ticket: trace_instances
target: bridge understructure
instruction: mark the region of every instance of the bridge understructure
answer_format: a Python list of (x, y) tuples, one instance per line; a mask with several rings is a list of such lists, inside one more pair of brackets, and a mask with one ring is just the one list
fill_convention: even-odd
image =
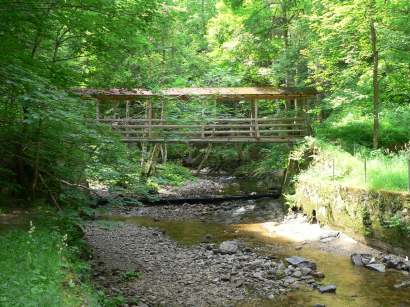
[[(284, 89), (258, 88), (183, 88), (169, 89), (156, 92), (142, 89), (127, 90), (119, 89), (100, 90), (96, 89), (82, 89), (77, 92), (84, 98), (92, 98), (96, 103), (96, 121), (109, 125), (122, 136), (123, 141), (129, 143), (147, 142), (152, 143), (293, 143), (310, 134), (308, 111), (315, 102), (317, 94), (313, 89), (300, 89), (288, 88)], [(239, 112), (227, 112), (216, 114), (210, 114), (206, 111), (190, 110), (184, 112), (184, 107), (180, 108), (179, 116), (174, 112), (167, 113), (167, 105), (186, 104), (193, 100), (215, 104), (221, 103), (231, 108), (240, 108)], [(240, 117), (232, 114), (246, 114)]]

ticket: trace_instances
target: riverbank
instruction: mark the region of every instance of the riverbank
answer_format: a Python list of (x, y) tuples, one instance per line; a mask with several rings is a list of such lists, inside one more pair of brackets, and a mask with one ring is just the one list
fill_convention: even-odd
[[(410, 301), (410, 295), (405, 287), (395, 289), (396, 285), (405, 284), (409, 279), (408, 272), (387, 268), (385, 273), (379, 273), (364, 267), (354, 266), (350, 258), (352, 254), (369, 254), (377, 260), (384, 258), (383, 253), (358, 242), (341, 232), (309, 222), (306, 216), (296, 213), (288, 214), (280, 202), (268, 199), (226, 202), (218, 204), (193, 204), (128, 207), (115, 207), (87, 226), (87, 239), (93, 249), (93, 263), (95, 282), (111, 296), (122, 292), (130, 306), (139, 304), (143, 306), (174, 305), (183, 306), (188, 301), (193, 305), (210, 306), (219, 305), (258, 306), (312, 306), (317, 303), (332, 306), (404, 306)], [(304, 275), (300, 267), (290, 266), (286, 259), (296, 255), (313, 262), (324, 275)], [(227, 241), (233, 242), (235, 253), (220, 253), (220, 245)], [(319, 287), (336, 285), (336, 294), (320, 294)], [(390, 298), (388, 304), (383, 303), (386, 298)], [(131, 274), (131, 279), (123, 278)]]
[(81, 238), (81, 231), (73, 222), (61, 217), (51, 208), (44, 207), (38, 208), (33, 208), (29, 210), (16, 209), (10, 210), (5, 209), (0, 215), (0, 299), (0, 306), (98, 306), (106, 300), (103, 295), (96, 293), (91, 285), (85, 245)]
[[(136, 304), (137, 298), (141, 298), (139, 302), (153, 306), (230, 306), (239, 301), (251, 302), (256, 299), (262, 298), (273, 298), (297, 288), (304, 286), (313, 288), (318, 287), (317, 278), (321, 274), (308, 267), (288, 267), (288, 263), (274, 258), (257, 254), (253, 249), (248, 247), (241, 240), (233, 240), (225, 241), (220, 244), (210, 243), (201, 243), (189, 246), (180, 245), (158, 229), (135, 225), (116, 225), (109, 229), (101, 227), (97, 224), (92, 224), (87, 227), (87, 237), (95, 255), (94, 263), (96, 282), (112, 294), (120, 292), (127, 297), (129, 305)], [(138, 272), (139, 278), (129, 281), (121, 278), (128, 272)], [(212, 241), (212, 236), (204, 236), (203, 241), (207, 240)], [(307, 265), (315, 268), (313, 262)]]

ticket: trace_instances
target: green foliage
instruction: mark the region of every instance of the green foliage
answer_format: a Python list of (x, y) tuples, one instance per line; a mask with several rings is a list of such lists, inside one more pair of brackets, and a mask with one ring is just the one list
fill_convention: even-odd
[(141, 273), (136, 271), (128, 271), (123, 273), (122, 272), (121, 278), (125, 281), (131, 281), (133, 280), (141, 277)]
[(390, 228), (396, 230), (400, 233), (405, 236), (410, 237), (410, 225), (406, 219), (399, 214), (396, 214), (390, 218), (386, 223), (385, 227)]
[(82, 247), (77, 243), (79, 237), (76, 233), (70, 232), (70, 227), (66, 227), (68, 224), (50, 212), (36, 212), (37, 217), (28, 230), (14, 230), (3, 233), (0, 237), (0, 265), (2, 269), (0, 276), (0, 305), (5, 306), (79, 306), (85, 304), (99, 307), (98, 297), (93, 292), (88, 283), (89, 266), (79, 258)]
[(354, 155), (344, 151), (341, 147), (327, 144), (321, 141), (315, 141), (310, 145), (315, 148), (314, 152), (313, 161), (307, 170), (302, 172), (299, 177), (302, 180), (318, 180), (330, 183), (334, 182), (339, 184), (377, 190), (389, 190), (406, 191), (408, 183), (407, 168), (407, 164), (409, 152), (405, 150), (395, 153), (376, 151), (371, 151), (363, 147), (357, 147)]
[(1, 146), (0, 153), (4, 167), (0, 171), (0, 177), (6, 189), (12, 192), (35, 193), (42, 187), (58, 191), (61, 179), (71, 182), (80, 182), (83, 178), (83, 170), (86, 166), (88, 156), (90, 152), (89, 145), (96, 140), (96, 132), (84, 123), (84, 118), (90, 112), (87, 104), (81, 103), (79, 99), (71, 97), (64, 92), (58, 90), (44, 78), (40, 77), (31, 71), (17, 66), (10, 65), (0, 68), (0, 78), (5, 82), (0, 85), (0, 116), (2, 125), (0, 131), (0, 142), (10, 146)]
[[(369, 102), (360, 97), (350, 95), (345, 97), (342, 96), (326, 99), (330, 103), (338, 105), (323, 124), (316, 126), (316, 137), (332, 142), (336, 141), (343, 145), (352, 147), (352, 144), (357, 144), (371, 148), (372, 142), (373, 119), (369, 112), (370, 107)], [(410, 111), (410, 106), (395, 106), (391, 104), (385, 107), (381, 115), (381, 136), (380, 143), (383, 147), (395, 150), (402, 148), (410, 139)]]
[(407, 173), (408, 155), (403, 154), (397, 155), (388, 155), (388, 156), (379, 154), (374, 157), (369, 161), (368, 172), (368, 186), (373, 189), (396, 190), (406, 191), (408, 186), (408, 175)]
[(265, 148), (261, 150), (263, 157), (257, 164), (253, 172), (256, 175), (262, 175), (271, 174), (275, 171), (286, 168), (286, 164), (289, 152), (289, 148), (288, 145), (273, 145), (269, 148)]
[(150, 181), (159, 185), (173, 185), (178, 186), (182, 185), (188, 181), (196, 180), (190, 171), (186, 168), (177, 164), (171, 163), (165, 163), (157, 166), (156, 172), (152, 178), (150, 178)]

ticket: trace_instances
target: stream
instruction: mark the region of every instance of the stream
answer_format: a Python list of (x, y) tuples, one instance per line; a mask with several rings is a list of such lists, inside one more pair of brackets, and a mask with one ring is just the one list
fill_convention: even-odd
[[(287, 215), (280, 201), (269, 199), (260, 199), (217, 204), (199, 204), (152, 206), (123, 209), (115, 209), (88, 227), (87, 238), (94, 251), (94, 274), (97, 284), (114, 292), (125, 292), (128, 297), (141, 296), (140, 306), (211, 306), (215, 305), (244, 306), (392, 306), (402, 307), (410, 306), (410, 288), (396, 289), (393, 285), (409, 279), (408, 273), (391, 270), (381, 273), (353, 265), (349, 255), (354, 252), (377, 254), (378, 251), (357, 242), (342, 234), (327, 240), (317, 240), (325, 233), (333, 233), (332, 229), (310, 224), (299, 214)], [(226, 274), (225, 264), (237, 263), (235, 257), (248, 257), (250, 262), (261, 261), (287, 264), (285, 258), (291, 256), (300, 256), (315, 262), (319, 271), (324, 273), (324, 279), (316, 280), (318, 285), (337, 285), (336, 293), (321, 293), (301, 281), (283, 288), (283, 284), (263, 287), (266, 278), (236, 289), (231, 289), (227, 285), (238, 281), (231, 274), (230, 282), (224, 282), (224, 276), (217, 283), (212, 281), (219, 273), (206, 266), (206, 273), (201, 265), (195, 266), (190, 271), (182, 272), (192, 262), (191, 257), (200, 264), (209, 259), (211, 264), (222, 268), (222, 274)], [(223, 184), (222, 194), (263, 192), (267, 189), (253, 181), (247, 184), (246, 180), (228, 179)], [(216, 251), (219, 244), (228, 240), (237, 240), (246, 246), (245, 251), (231, 255), (219, 255)], [(135, 281), (125, 283), (115, 277), (117, 272), (131, 269), (142, 271), (142, 276)], [(182, 278), (188, 276), (186, 284), (180, 286), (179, 275), (172, 270), (181, 270)], [(211, 281), (204, 283), (203, 279), (209, 276)], [(196, 295), (209, 298), (197, 300)], [(157, 249), (158, 245), (164, 244), (164, 248)], [(163, 262), (170, 260), (168, 264), (162, 267)], [(212, 294), (221, 298), (213, 300)], [(224, 291), (229, 294), (224, 299)]]

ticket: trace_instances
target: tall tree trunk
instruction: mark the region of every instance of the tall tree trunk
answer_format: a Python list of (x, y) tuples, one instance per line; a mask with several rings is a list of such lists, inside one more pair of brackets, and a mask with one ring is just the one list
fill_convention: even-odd
[[(373, 115), (374, 119), (373, 128), (373, 148), (376, 149), (379, 147), (380, 133), (380, 111), (379, 86), (379, 53), (377, 47), (377, 33), (375, 25), (374, 17), (373, 15), (370, 21), (371, 43), (372, 47), (373, 67)], [(375, 14), (375, 1), (372, 1), (372, 14)]]

